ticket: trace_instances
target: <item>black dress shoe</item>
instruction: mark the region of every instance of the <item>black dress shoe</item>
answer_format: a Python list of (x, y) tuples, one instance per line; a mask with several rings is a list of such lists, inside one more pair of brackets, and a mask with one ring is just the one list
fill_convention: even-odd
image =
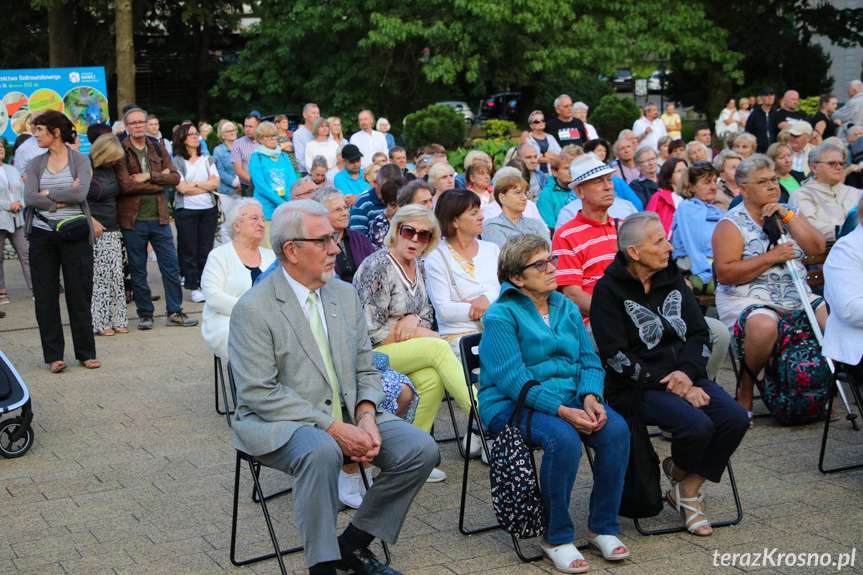
[(337, 569), (341, 571), (351, 571), (359, 575), (402, 575), (402, 574), (381, 563), (367, 547), (360, 549), (356, 549), (349, 553), (342, 553), (342, 559), (337, 562)]

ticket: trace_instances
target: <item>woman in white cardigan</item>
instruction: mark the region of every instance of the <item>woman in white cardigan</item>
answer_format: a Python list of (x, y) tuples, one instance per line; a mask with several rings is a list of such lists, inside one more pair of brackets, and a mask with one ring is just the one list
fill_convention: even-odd
[(499, 297), (500, 285), (497, 275), (497, 267), (500, 251), (497, 245), (477, 239), (483, 230), (483, 215), (479, 198), (472, 190), (454, 189), (442, 193), (434, 209), (445, 240), (425, 258), (428, 294), (434, 309), (441, 338), (449, 342), (455, 353), (459, 356), (458, 344), (461, 337), (482, 331), (482, 316), (491, 304)]
[(202, 334), (206, 344), (218, 357), (227, 358), (227, 346), (231, 311), (240, 297), (252, 287), (255, 279), (275, 261), (275, 254), (271, 249), (259, 247), (265, 232), (265, 220), (261, 203), (255, 198), (246, 198), (235, 201), (225, 218), (232, 241), (211, 251), (201, 278), (201, 286), (206, 298), (203, 311)]
[[(822, 350), (824, 355), (847, 365), (859, 381), (863, 381), (863, 321), (863, 293), (860, 288), (863, 282), (863, 227), (859, 224), (854, 230), (837, 241), (830, 251), (824, 266), (825, 288), (824, 294), (831, 311), (827, 319)], [(857, 218), (863, 214), (863, 198), (858, 205)]]
[[(32, 285), (29, 262), (29, 243), (24, 234), (24, 222), (23, 199), (24, 183), (17, 170), (12, 166), (2, 162), (5, 157), (5, 151), (2, 138), (0, 138), (0, 247), (4, 244), (7, 237), (15, 250), (20, 262), (27, 286), (32, 292)], [(0, 304), (10, 304), (6, 289), (2, 258), (0, 256)]]

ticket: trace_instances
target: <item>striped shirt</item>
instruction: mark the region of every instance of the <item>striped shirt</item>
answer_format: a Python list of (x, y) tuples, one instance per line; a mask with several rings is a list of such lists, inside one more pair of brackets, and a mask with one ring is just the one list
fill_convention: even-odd
[(241, 167), (248, 172), (249, 163), (252, 153), (258, 148), (258, 143), (253, 139), (244, 136), (241, 138), (237, 139), (231, 148), (231, 163), (242, 162)]
[[(582, 288), (585, 293), (592, 294), (596, 282), (604, 275), (604, 271), (613, 260), (617, 251), (617, 227), (615, 219), (609, 217), (604, 224), (586, 217), (579, 211), (576, 217), (558, 229), (554, 235), (552, 246), (552, 254), (558, 256), (556, 275), (558, 286), (574, 285)], [(585, 318), (585, 324), (589, 324), (589, 318)]]
[[(59, 173), (53, 174), (47, 169), (41, 174), (39, 188), (41, 190), (48, 190), (50, 198), (50, 192), (56, 190), (66, 190), (73, 187), (74, 180), (72, 177), (68, 163)], [(47, 219), (55, 222), (78, 215), (83, 214), (81, 204), (59, 208), (53, 213), (46, 211), (39, 211), (40, 215)], [(38, 218), (33, 218), (33, 226), (48, 231), (53, 231), (47, 224)]]

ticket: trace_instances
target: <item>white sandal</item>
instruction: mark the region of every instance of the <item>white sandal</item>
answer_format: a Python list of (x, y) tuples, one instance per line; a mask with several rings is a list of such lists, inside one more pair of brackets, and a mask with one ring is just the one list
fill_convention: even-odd
[[(674, 486), (674, 498), (671, 497), (671, 491), (667, 492), (665, 498), (667, 503), (684, 518), (687, 531), (696, 536), (708, 536), (712, 535), (712, 531), (709, 533), (700, 533), (696, 530), (703, 526), (711, 526), (700, 507), (695, 507), (687, 503), (699, 503), (699, 497), (687, 498), (680, 497), (679, 484)], [(686, 518), (685, 511), (689, 511), (693, 514)], [(697, 520), (700, 515), (703, 519)]]
[(574, 561), (585, 559), (573, 543), (559, 545), (551, 548), (540, 545), (544, 561), (554, 566), (555, 569), (563, 573), (573, 574), (584, 573), (588, 571), (589, 565), (574, 568), (570, 566)]
[[(591, 553), (602, 556), (606, 561), (616, 561), (626, 559), (630, 557), (630, 549), (624, 544), (614, 535), (597, 535), (595, 538), (587, 537)], [(613, 552), (617, 547), (622, 547), (626, 548), (626, 552), (621, 554), (614, 554)]]

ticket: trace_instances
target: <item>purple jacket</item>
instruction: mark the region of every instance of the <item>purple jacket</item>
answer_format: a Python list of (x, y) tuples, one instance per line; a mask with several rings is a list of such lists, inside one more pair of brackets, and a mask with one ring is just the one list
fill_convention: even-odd
[[(376, 249), (367, 237), (361, 231), (348, 228), (345, 231), (350, 242), (351, 252), (353, 256), (355, 269), (359, 268), (360, 264), (370, 255), (376, 251)], [(336, 266), (336, 273), (342, 278), (342, 274), (337, 261)]]

